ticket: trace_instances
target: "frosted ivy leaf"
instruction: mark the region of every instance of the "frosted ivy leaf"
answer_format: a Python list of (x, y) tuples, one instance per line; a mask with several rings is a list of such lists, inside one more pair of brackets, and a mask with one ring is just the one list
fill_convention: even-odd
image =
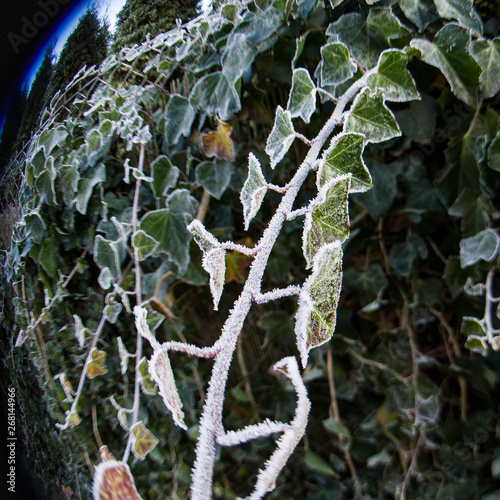
[(364, 192), (372, 187), (372, 181), (371, 176), (363, 160), (362, 156), (364, 148), (364, 135), (355, 133), (340, 133), (332, 139), (329, 147), (324, 153), (317, 174), (317, 184), (318, 190), (333, 178), (351, 173), (351, 183), (349, 189), (349, 193)]
[(92, 361), (87, 364), (86, 369), (86, 374), (89, 379), (93, 379), (97, 376), (107, 374), (107, 369), (105, 365), (106, 353), (94, 347), (91, 353), (91, 357)]
[(500, 38), (497, 37), (492, 40), (479, 39), (474, 41), (471, 47), (473, 56), (481, 68), (480, 80), (480, 87), (482, 98), (491, 98), (500, 91), (500, 80), (498, 76), (500, 73)]
[(109, 304), (108, 303), (104, 309), (104, 313), (105, 319), (109, 322), (113, 324), (115, 324), (122, 310), (122, 304), (113, 300)]
[(223, 289), (225, 281), (225, 272), (226, 268), (225, 259), (225, 251), (220, 246), (220, 244), (214, 236), (208, 232), (199, 220), (195, 219), (187, 228), (191, 233), (203, 253), (202, 264), (203, 269), (209, 274), (209, 283), (214, 305), (214, 310), (218, 310), (218, 305)]
[(311, 115), (313, 114), (316, 108), (316, 88), (307, 70), (303, 68), (293, 69), (292, 85), (287, 106), (292, 118), (301, 117), (305, 123), (309, 123)]
[(311, 267), (314, 257), (321, 248), (336, 241), (343, 242), (349, 236), (348, 194), (351, 177), (350, 173), (339, 177), (335, 178), (321, 188), (317, 198), (311, 202), (310, 209), (306, 215), (302, 240), (302, 248), (307, 264), (307, 268)]
[(383, 91), (385, 99), (388, 101), (402, 102), (411, 100), (420, 99), (420, 95), (416, 88), (415, 82), (406, 68), (407, 56), (403, 51), (395, 49), (389, 49), (380, 54), (376, 73), (372, 74), (368, 77), (367, 84), (372, 90), (380, 89)]
[(140, 376), (139, 380), (143, 393), (147, 395), (155, 395), (157, 392), (156, 384), (151, 380), (151, 375), (149, 372), (149, 368), (147, 358), (143, 357), (140, 362), (138, 367)]
[(159, 441), (153, 433), (146, 428), (142, 421), (138, 421), (133, 427), (131, 427), (130, 431), (132, 434), (132, 451), (135, 457), (142, 461), (144, 460), (147, 454), (155, 448)]
[(248, 230), (249, 224), (258, 211), (261, 205), (267, 190), (267, 183), (263, 175), (260, 164), (258, 160), (253, 153), (249, 153), (248, 175), (240, 194), (240, 199), (243, 206), (243, 211), (245, 227), (245, 231)]
[(73, 317), (74, 321), (75, 337), (76, 337), (80, 347), (83, 347), (84, 345), (85, 336), (85, 332), (88, 332), (88, 329), (84, 327), (80, 317), (74, 313)]
[(352, 132), (364, 134), (366, 141), (375, 143), (384, 141), (401, 135), (399, 127), (391, 111), (385, 105), (382, 92), (378, 90), (372, 94), (369, 88), (365, 88), (357, 95), (344, 123), (344, 132)]
[(478, 14), (474, 9), (473, 0), (434, 0), (434, 3), (438, 12), (441, 17), (449, 19), (456, 19), (460, 25), (471, 30), (474, 34), (478, 35), (482, 34), (482, 24), (480, 16)]
[(132, 244), (134, 251), (137, 260), (142, 261), (146, 259), (150, 256), (154, 254), (160, 243), (157, 241), (142, 230), (138, 230), (133, 234), (132, 239)]
[(300, 353), (303, 367), (307, 365), (308, 354), (310, 350), (330, 340), (335, 329), (337, 312), (337, 306), (340, 295), (342, 276), (342, 251), (340, 241), (323, 246), (314, 257), (313, 272), (305, 282), (299, 297), (295, 328), (298, 349)]
[(348, 48), (342, 42), (334, 42), (321, 46), (321, 53), (322, 59), (320, 63), (320, 83), (322, 87), (329, 86), (336, 86), (352, 77), (356, 71), (357, 67), (350, 57)]
[(164, 348), (157, 348), (149, 362), (149, 371), (153, 380), (157, 383), (162, 398), (166, 406), (172, 414), (173, 419), (176, 425), (187, 431), (187, 427), (183, 421), (184, 415), (182, 411), (182, 404), (176, 386), (168, 354), (168, 350)]
[(275, 169), (275, 167), (288, 151), (295, 138), (295, 133), (291, 119), (290, 111), (284, 109), (280, 106), (278, 106), (276, 112), (275, 120), (273, 128), (267, 140), (265, 151), (269, 155), (271, 162), (271, 168)]
[(122, 337), (117, 337), (117, 341), (120, 360), (120, 362), (121, 372), (123, 376), (126, 373), (128, 365), (129, 354), (121, 338)]
[(500, 248), (500, 238), (497, 232), (490, 229), (486, 229), (471, 237), (462, 239), (460, 242), (460, 260), (462, 268), (470, 266), (482, 260), (490, 262), (497, 256)]
[(94, 472), (94, 477), (92, 491), (94, 500), (115, 500), (119, 499), (136, 500), (142, 500), (137, 491), (129, 466), (124, 462), (113, 460), (108, 460), (102, 462), (95, 467)]

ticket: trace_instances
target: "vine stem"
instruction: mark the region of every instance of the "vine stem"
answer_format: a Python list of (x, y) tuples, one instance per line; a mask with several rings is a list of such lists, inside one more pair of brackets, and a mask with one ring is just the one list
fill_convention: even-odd
[(196, 450), (196, 458), (193, 469), (191, 490), (192, 500), (208, 500), (212, 499), (213, 483), (213, 475), (216, 453), (217, 438), (224, 433), (222, 419), (223, 403), (228, 374), (235, 348), (244, 323), (255, 297), (261, 293), (261, 283), (269, 256), (288, 214), (292, 210), (295, 199), (308, 174), (314, 167), (323, 146), (333, 132), (336, 126), (342, 122), (344, 108), (348, 103), (364, 85), (371, 70), (353, 84), (337, 102), (332, 114), (316, 137), (312, 140), (310, 149), (304, 160), (287, 186), (287, 189), (276, 211), (257, 246), (258, 251), (250, 268), (249, 274), (240, 296), (236, 301), (223, 327), (221, 335), (214, 345), (216, 354), (200, 424), (200, 430)]
[[(142, 335), (137, 332), (135, 359), (135, 372), (134, 399), (132, 409), (132, 419), (131, 428), (137, 423), (138, 419), (140, 400), (140, 382), (141, 376), (139, 368), (142, 356)], [(133, 204), (132, 219), (131, 223), (132, 227), (132, 234), (136, 233), (138, 226), (139, 197), (141, 185), (140, 174), (136, 182)], [(134, 251), (135, 287), (135, 292), (136, 304), (140, 305), (142, 301), (141, 280), (141, 269), (139, 260), (136, 251)], [(127, 462), (129, 457), (132, 444), (132, 434), (129, 432), (127, 443), (123, 457), (123, 462)], [(144, 145), (141, 145), (138, 164), (138, 170), (141, 175), (143, 173), (145, 150)]]

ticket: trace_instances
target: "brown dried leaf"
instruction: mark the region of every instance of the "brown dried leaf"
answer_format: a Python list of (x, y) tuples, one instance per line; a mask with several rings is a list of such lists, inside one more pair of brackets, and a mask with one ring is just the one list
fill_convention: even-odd
[(210, 157), (214, 156), (221, 160), (234, 161), (235, 159), (235, 152), (234, 143), (230, 137), (232, 127), (223, 121), (217, 120), (217, 130), (202, 134), (200, 140), (202, 149), (206, 156)]
[(138, 493), (130, 470), (127, 464), (114, 460), (109, 460), (100, 463), (95, 467), (93, 489), (93, 496), (94, 500), (143, 500)]

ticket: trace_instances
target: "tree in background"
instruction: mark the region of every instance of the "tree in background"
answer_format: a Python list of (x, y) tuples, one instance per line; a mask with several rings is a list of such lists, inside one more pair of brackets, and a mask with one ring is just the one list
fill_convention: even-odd
[(117, 26), (112, 50), (118, 52), (121, 48), (129, 46), (135, 43), (140, 43), (145, 40), (147, 33), (152, 38), (161, 33), (169, 30), (176, 26), (175, 20), (180, 19), (184, 22), (196, 16), (197, 12), (196, 7), (199, 1), (195, 0), (179, 0), (175, 2), (155, 0), (128, 0), (123, 8), (119, 13), (117, 17)]
[(30, 138), (32, 133), (36, 131), (37, 126), (45, 101), (46, 93), (51, 81), (52, 76), (54, 72), (53, 57), (52, 52), (54, 48), (50, 48), (46, 52), (41, 65), (37, 72), (29, 91), (16, 142), (15, 148), (18, 152)]
[(88, 66), (99, 65), (107, 55), (108, 45), (110, 37), (107, 23), (99, 18), (95, 6), (93, 6), (82, 16), (76, 28), (68, 38), (66, 42), (55, 66), (54, 73), (48, 89), (46, 100), (48, 102), (53, 95), (59, 90), (63, 90), (76, 74), (84, 65)]

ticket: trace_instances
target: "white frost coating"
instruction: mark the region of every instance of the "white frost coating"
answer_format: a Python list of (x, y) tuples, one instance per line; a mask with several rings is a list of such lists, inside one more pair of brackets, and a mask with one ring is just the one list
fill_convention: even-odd
[(276, 112), (274, 125), (266, 143), (265, 151), (269, 155), (271, 167), (273, 170), (275, 167), (287, 153), (295, 138), (295, 133), (292, 122), (290, 110), (285, 110), (280, 106), (278, 106)]
[(255, 295), (254, 299), (257, 304), (262, 304), (273, 301), (283, 298), (295, 295), (299, 295), (301, 290), (299, 286), (291, 285), (289, 287), (282, 289), (274, 289), (271, 291), (261, 294)]
[(185, 430), (188, 430), (183, 420), (184, 414), (181, 409), (182, 403), (176, 388), (173, 373), (168, 355), (168, 350), (164, 348), (157, 348), (149, 362), (149, 370), (151, 377), (157, 384), (159, 388), (160, 394), (166, 406), (172, 414), (175, 424)]
[(119, 352), (121, 371), (122, 375), (123, 375), (127, 372), (129, 354), (121, 338), (122, 337), (117, 337), (118, 348)]
[(289, 429), (291, 425), (280, 422), (272, 421), (268, 419), (258, 424), (248, 426), (241, 430), (237, 431), (229, 431), (217, 438), (218, 445), (229, 447), (230, 446), (234, 446), (262, 437), (267, 437), (274, 433), (282, 433)]
[(86, 331), (88, 331), (83, 325), (81, 319), (78, 315), (74, 314), (73, 317), (75, 325), (74, 326), (75, 336), (77, 339), (78, 343), (81, 349), (84, 346), (85, 334)]
[(316, 198), (311, 200), (305, 217), (303, 234), (302, 235), (302, 251), (307, 263), (306, 269), (310, 268), (312, 264), (309, 260), (308, 256), (307, 247), (308, 235), (312, 228), (312, 224), (313, 220), (312, 215), (313, 210), (318, 206), (325, 203), (328, 192), (332, 186), (347, 179), (351, 179), (352, 173), (348, 173), (333, 178), (321, 188)]
[(245, 500), (258, 500), (274, 489), (276, 480), (281, 471), (300, 440), (303, 436), (306, 428), (310, 409), (310, 403), (305, 386), (302, 379), (296, 359), (293, 357), (288, 357), (283, 359), (274, 365), (274, 369), (281, 372), (287, 376), (292, 383), (297, 395), (297, 404), (294, 418), (277, 443), (277, 448), (265, 464), (265, 468), (259, 472), (255, 488), (251, 495)]
[(159, 348), (159, 344), (155, 337), (152, 334), (147, 323), (146, 316), (147, 318), (147, 311), (144, 307), (136, 305), (134, 309), (135, 322), (136, 328), (140, 335), (150, 342), (151, 346), (155, 349)]
[(214, 310), (218, 311), (218, 305), (223, 289), (225, 281), (225, 251), (221, 246), (217, 239), (210, 233), (198, 219), (194, 219), (187, 227), (190, 232), (203, 253), (202, 264), (203, 269), (209, 274), (210, 280), (210, 288), (212, 295), (214, 306)]
[(257, 213), (261, 205), (267, 190), (267, 183), (263, 175), (260, 164), (258, 160), (253, 153), (249, 153), (248, 176), (244, 184), (239, 197), (243, 207), (245, 230), (248, 230), (249, 224)]
[(113, 460), (108, 460), (97, 465), (94, 470), (94, 476), (92, 492), (94, 500), (106, 500), (114, 497), (129, 500), (142, 500), (136, 488), (129, 466), (124, 462)]

